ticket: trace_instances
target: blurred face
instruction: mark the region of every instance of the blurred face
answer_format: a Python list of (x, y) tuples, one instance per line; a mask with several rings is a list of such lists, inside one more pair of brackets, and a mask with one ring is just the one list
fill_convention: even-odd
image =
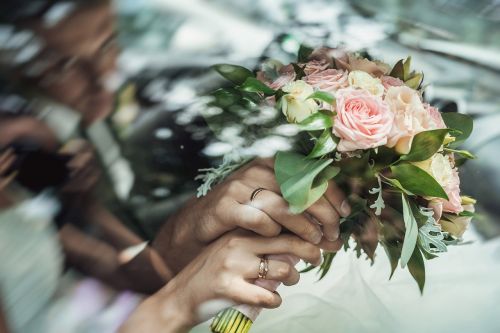
[(115, 70), (116, 62), (119, 51), (116, 42), (112, 9), (109, 3), (105, 3), (89, 6), (82, 6), (54, 26), (48, 27), (43, 25), (42, 20), (32, 23), (32, 28), (45, 44), (45, 48), (34, 61), (44, 65), (43, 73), (37, 77), (36, 83), (43, 91), (56, 100), (73, 108), (81, 113), (84, 121), (87, 125), (99, 119), (106, 117), (112, 110), (114, 99), (114, 94), (103, 86), (103, 80)]

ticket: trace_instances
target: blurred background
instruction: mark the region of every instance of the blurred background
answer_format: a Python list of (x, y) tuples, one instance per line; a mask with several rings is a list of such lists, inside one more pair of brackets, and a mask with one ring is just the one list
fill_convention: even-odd
[[(207, 108), (203, 96), (225, 83), (209, 67), (217, 63), (232, 63), (254, 68), (265, 58), (276, 58), (285, 63), (294, 59), (301, 43), (315, 47), (323, 45), (366, 51), (373, 57), (392, 64), (408, 55), (412, 55), (413, 67), (425, 72), (426, 99), (443, 111), (470, 114), (475, 120), (473, 134), (465, 146), (479, 157), (464, 165), (461, 175), (463, 192), (478, 199), (480, 217), (474, 221), (470, 237), (478, 244), (494, 241), (500, 234), (500, 168), (497, 161), (500, 148), (500, 1), (496, 0), (309, 0), (231, 0), (103, 0), (81, 1), (17, 0), (0, 4), (0, 195), (0, 208), (27, 202), (23, 208), (0, 220), (55, 220), (52, 232), (63, 233), (68, 223), (81, 233), (101, 236), (106, 226), (113, 225), (113, 230), (131, 230), (142, 239), (150, 240), (172, 212), (197, 190), (199, 184), (194, 179), (199, 169), (219, 165), (224, 155), (236, 150), (267, 156), (289, 146), (286, 131), (249, 133), (248, 125), (260, 126), (267, 118), (264, 112), (251, 124), (232, 119), (221, 129), (212, 124), (219, 110)], [(116, 292), (117, 283), (108, 276), (103, 283), (82, 277), (85, 270), (76, 270), (63, 258), (55, 257), (52, 264), (35, 249), (53, 246), (40, 235), (23, 253), (16, 248), (26, 237), (12, 227), (0, 237), (0, 277), (7, 281), (3, 287), (16, 286), (17, 280), (10, 271), (23, 260), (47, 263), (42, 279), (51, 285), (42, 296), (49, 299), (56, 290), (64, 296), (51, 311), (49, 332), (112, 332), (139, 301), (141, 297), (128, 291)], [(319, 296), (334, 283), (312, 284), (314, 276), (291, 292), (302, 292), (311, 286)], [(25, 309), (12, 315), (21, 318), (33, 317), (36, 310)], [(27, 214), (34, 204), (43, 207), (44, 214)], [(58, 316), (58, 308), (71, 307), (72, 316)], [(69, 234), (68, 242), (72, 244), (85, 236)], [(498, 247), (488, 247), (491, 256), (498, 258)], [(51, 275), (72, 276), (61, 282)], [(125, 236), (134, 245), (135, 236)]]

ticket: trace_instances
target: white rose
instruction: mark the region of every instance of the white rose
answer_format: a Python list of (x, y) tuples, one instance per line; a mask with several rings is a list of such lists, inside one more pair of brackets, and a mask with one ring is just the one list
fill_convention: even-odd
[(361, 71), (351, 71), (348, 76), (348, 80), (351, 87), (364, 89), (368, 91), (373, 95), (378, 96), (382, 96), (384, 93), (384, 87), (380, 79), (372, 77), (371, 75), (365, 72)]
[(298, 81), (291, 82), (285, 85), (282, 89), (286, 93), (281, 100), (281, 106), (283, 114), (286, 116), (288, 121), (294, 123), (300, 122), (312, 114), (318, 111), (319, 107), (317, 103), (312, 99), (307, 99), (314, 91), (313, 87), (301, 80), (296, 80)]

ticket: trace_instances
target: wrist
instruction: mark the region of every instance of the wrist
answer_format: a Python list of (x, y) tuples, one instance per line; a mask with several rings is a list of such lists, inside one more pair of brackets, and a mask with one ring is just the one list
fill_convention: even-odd
[(169, 290), (165, 287), (164, 289), (149, 297), (142, 303), (139, 306), (124, 324), (123, 324), (118, 333), (133, 333), (137, 332), (152, 333), (187, 333), (196, 324), (192, 317), (191, 311), (189, 306), (181, 301), (181, 298), (173, 290)]

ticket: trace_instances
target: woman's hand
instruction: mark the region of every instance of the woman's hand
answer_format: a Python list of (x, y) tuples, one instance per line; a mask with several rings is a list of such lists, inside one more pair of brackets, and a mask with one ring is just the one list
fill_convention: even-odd
[[(302, 259), (314, 265), (319, 265), (321, 261), (320, 248), (293, 235), (282, 235), (270, 238), (262, 237), (249, 232), (236, 231), (227, 234), (211, 244), (160, 291), (145, 301), (136, 311), (122, 328), (121, 332), (183, 332), (228, 306), (235, 304), (245, 304), (268, 308), (277, 308), (281, 303), (281, 297), (275, 292), (270, 291), (254, 284), (258, 278), (260, 261), (262, 256), (276, 254), (290, 254)], [(269, 270), (267, 274), (267, 279), (281, 282), (286, 285), (292, 285), (297, 283), (299, 279), (299, 273), (294, 267), (287, 263), (275, 260), (269, 260)]]
[[(252, 231), (262, 236), (271, 237), (278, 235), (285, 229), (314, 244), (318, 244), (327, 251), (337, 251), (341, 245), (339, 238), (339, 219), (350, 214), (350, 208), (344, 195), (334, 183), (330, 182), (327, 191), (324, 196), (302, 214), (296, 215), (290, 213), (288, 204), (281, 195), (279, 186), (275, 179), (272, 159), (257, 159), (239, 170), (232, 175), (224, 182), (218, 185), (204, 197), (192, 199), (166, 223), (154, 243), (155, 247), (173, 269), (177, 271), (181, 269), (209, 243), (229, 231), (240, 228)], [(251, 200), (252, 193), (259, 188), (265, 188), (261, 191)]]

